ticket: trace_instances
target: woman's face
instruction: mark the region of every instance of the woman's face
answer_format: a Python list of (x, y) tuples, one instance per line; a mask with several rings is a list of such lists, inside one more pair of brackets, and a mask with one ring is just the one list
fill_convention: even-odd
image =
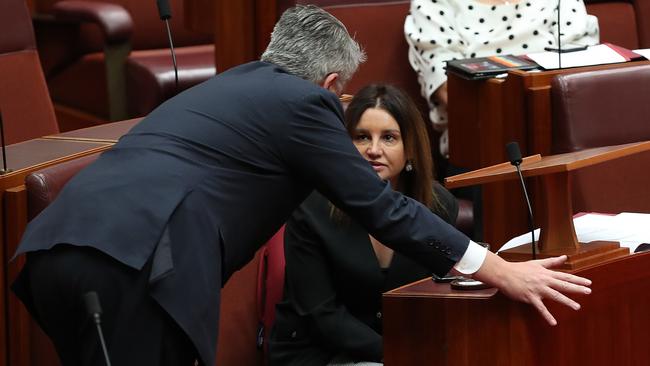
[(383, 180), (388, 180), (395, 188), (399, 175), (405, 166), (407, 159), (405, 155), (403, 142), (399, 124), (389, 113), (382, 109), (376, 108), (368, 108), (362, 115), (358, 124), (353, 132), (352, 138), (355, 145), (364, 158), (369, 161), (373, 168)]

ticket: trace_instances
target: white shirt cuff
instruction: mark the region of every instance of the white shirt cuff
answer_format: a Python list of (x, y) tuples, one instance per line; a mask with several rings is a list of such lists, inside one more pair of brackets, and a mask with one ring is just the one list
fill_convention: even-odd
[(462, 274), (467, 275), (473, 274), (479, 270), (483, 263), (487, 255), (487, 248), (480, 245), (470, 240), (469, 246), (468, 247), (462, 258), (458, 261), (454, 267), (454, 269)]

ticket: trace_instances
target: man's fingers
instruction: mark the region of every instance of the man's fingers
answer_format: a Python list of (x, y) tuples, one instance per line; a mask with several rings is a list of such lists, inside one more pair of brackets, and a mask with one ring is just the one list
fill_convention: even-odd
[(580, 304), (565, 295), (559, 291), (555, 290), (549, 287), (546, 294), (544, 297), (552, 300), (575, 310), (580, 310)]
[(531, 302), (533, 306), (537, 309), (544, 318), (551, 326), (556, 326), (557, 322), (553, 316), (548, 310), (541, 300), (542, 299), (535, 297)]
[(590, 294), (592, 290), (588, 287), (580, 285), (558, 279), (553, 279), (549, 284), (550, 287), (554, 289), (563, 293), (584, 294)]
[(557, 279), (563, 281), (574, 284), (584, 286), (590, 286), (592, 282), (588, 279), (574, 275), (566, 273), (560, 272), (553, 272), (552, 276)]
[(534, 261), (546, 268), (550, 268), (555, 267), (561, 265), (567, 260), (567, 256), (565, 255), (561, 255), (563, 256), (553, 257)]

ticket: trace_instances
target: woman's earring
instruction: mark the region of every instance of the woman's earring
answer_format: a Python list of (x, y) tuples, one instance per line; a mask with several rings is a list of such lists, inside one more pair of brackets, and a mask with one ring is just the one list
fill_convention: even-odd
[(405, 167), (405, 171), (409, 172), (413, 171), (413, 166), (411, 161), (409, 161), (411, 160), (407, 161), (407, 163)]

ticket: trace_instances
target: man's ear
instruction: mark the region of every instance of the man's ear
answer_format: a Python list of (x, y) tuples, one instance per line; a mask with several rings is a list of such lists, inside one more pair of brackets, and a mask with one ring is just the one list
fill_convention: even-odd
[(321, 85), (324, 88), (332, 92), (337, 95), (339, 95), (342, 91), (338, 89), (339, 74), (337, 73), (329, 73), (323, 81)]

